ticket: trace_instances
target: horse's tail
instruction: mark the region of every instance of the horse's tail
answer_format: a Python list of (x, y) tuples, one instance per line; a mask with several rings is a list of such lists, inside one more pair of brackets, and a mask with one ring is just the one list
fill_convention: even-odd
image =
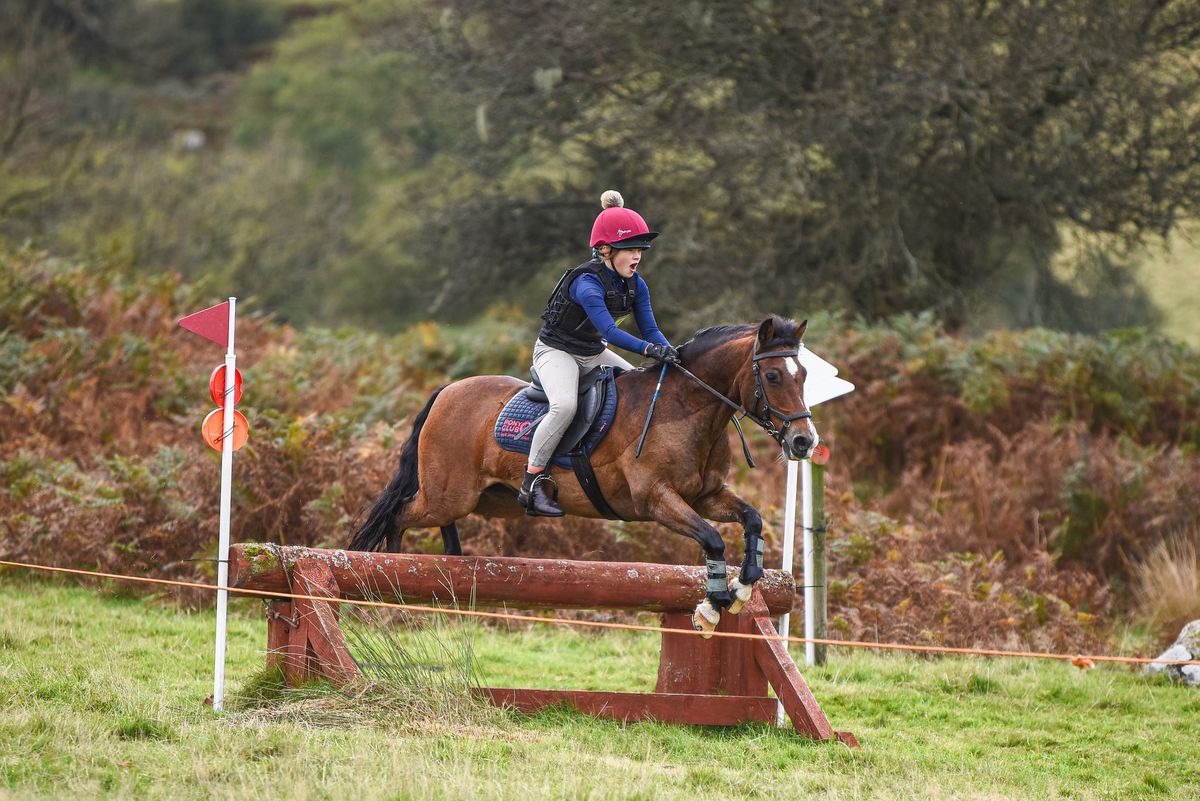
[(424, 407), (414, 420), (412, 432), (402, 449), (397, 472), (375, 503), (365, 523), (358, 530), (348, 546), (348, 550), (367, 551), (377, 550), (395, 530), (397, 518), (406, 504), (416, 496), (419, 488), (418, 459), (418, 444), (421, 431), (431, 409), (438, 396), (445, 387), (444, 385), (433, 392)]

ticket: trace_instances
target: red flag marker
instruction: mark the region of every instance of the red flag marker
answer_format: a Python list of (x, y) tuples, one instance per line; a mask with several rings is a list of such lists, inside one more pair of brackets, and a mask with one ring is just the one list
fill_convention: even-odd
[(227, 301), (222, 303), (189, 315), (179, 320), (179, 325), (185, 329), (223, 346), (228, 346), (228, 335), (230, 303)]

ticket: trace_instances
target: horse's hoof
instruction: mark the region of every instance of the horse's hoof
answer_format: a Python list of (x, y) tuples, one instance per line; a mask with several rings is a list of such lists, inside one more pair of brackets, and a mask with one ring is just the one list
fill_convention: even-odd
[(702, 639), (710, 639), (720, 620), (720, 611), (713, 607), (709, 601), (705, 600), (697, 606), (692, 616), (692, 623), (694, 630), (701, 632)]
[(731, 614), (737, 615), (751, 598), (753, 591), (753, 585), (745, 585), (740, 582), (738, 578), (732, 578), (729, 583), (729, 590), (734, 597), (728, 609)]

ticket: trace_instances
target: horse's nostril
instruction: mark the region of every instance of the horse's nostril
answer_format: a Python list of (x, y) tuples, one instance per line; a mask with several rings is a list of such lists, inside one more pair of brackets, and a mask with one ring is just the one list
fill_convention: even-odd
[(812, 438), (805, 434), (798, 434), (792, 438), (792, 451), (797, 455), (803, 455), (807, 453), (812, 444)]

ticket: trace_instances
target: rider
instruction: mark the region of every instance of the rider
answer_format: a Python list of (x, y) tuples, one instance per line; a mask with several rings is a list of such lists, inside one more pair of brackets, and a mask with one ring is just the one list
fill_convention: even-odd
[[(549, 400), (549, 410), (536, 429), (518, 499), (529, 515), (560, 516), (564, 514), (546, 484), (554, 484), (546, 470), (555, 450), (576, 412), (579, 377), (601, 364), (632, 370), (630, 362), (605, 347), (608, 343), (665, 362), (679, 363), (678, 354), (658, 328), (652, 311), (648, 286), (636, 272), (644, 250), (649, 249), (656, 236), (637, 212), (624, 207), (623, 197), (614, 189), (602, 193), (602, 212), (596, 217), (591, 234), (592, 259), (567, 272), (555, 288), (541, 317), (544, 322), (533, 350), (533, 365)], [(616, 319), (632, 313), (642, 338), (635, 337), (617, 327)]]

